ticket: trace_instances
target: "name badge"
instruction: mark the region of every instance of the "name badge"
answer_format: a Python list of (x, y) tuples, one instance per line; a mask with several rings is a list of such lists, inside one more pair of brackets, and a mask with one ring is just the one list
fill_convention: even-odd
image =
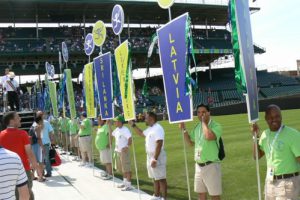
[(195, 161), (197, 161), (201, 159), (201, 149), (197, 149), (195, 152)]
[(266, 176), (267, 181), (272, 182), (274, 181), (274, 168), (272, 167), (268, 167), (267, 170), (267, 178)]

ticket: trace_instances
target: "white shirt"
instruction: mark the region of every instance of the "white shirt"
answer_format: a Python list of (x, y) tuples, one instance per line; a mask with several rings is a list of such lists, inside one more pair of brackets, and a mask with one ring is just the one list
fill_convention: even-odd
[(118, 127), (112, 132), (112, 136), (115, 137), (115, 151), (120, 152), (121, 152), (123, 148), (128, 146), (128, 141), (131, 137), (132, 135), (130, 131), (127, 127), (123, 126), (121, 127), (123, 128), (118, 128)]
[[(156, 146), (156, 142), (159, 140), (164, 140), (165, 133), (164, 130), (160, 124), (156, 123), (154, 125), (150, 127), (150, 126), (144, 131), (143, 132), (146, 138), (145, 140), (146, 152), (151, 154), (154, 153), (155, 153)], [(163, 151), (164, 145), (164, 144), (163, 144), (162, 149)]]
[(1, 83), (3, 86), (6, 82), (6, 80), (10, 80), (9, 79), (8, 75), (4, 75), (4, 77), (3, 75), (1, 79)]
[(15, 190), (16, 186), (17, 188), (27, 184), (28, 179), (26, 174), (21, 160), (19, 156), (15, 153), (11, 151), (7, 150), (3, 148), (0, 148), (0, 199), (13, 200), (15, 200)]
[(8, 78), (4, 84), (5, 89), (6, 87), (6, 91), (16, 91), (10, 86), (12, 85), (8, 84), (8, 80), (12, 83), (16, 90), (19, 86), (19, 84), (14, 78), (12, 81), (9, 79)]

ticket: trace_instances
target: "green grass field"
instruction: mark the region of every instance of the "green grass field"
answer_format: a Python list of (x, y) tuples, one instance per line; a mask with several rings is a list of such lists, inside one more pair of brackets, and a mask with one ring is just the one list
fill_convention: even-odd
[[(223, 191), (222, 200), (257, 200), (257, 188), (255, 162), (252, 158), (252, 137), (250, 132), (250, 128), (246, 114), (240, 114), (238, 115), (212, 116), (212, 118), (220, 123), (223, 127), (223, 137), (226, 153), (226, 157), (222, 162), (223, 184)], [(164, 127), (166, 135), (165, 140), (165, 148), (167, 155), (167, 170), (168, 194), (169, 200), (187, 200), (188, 198), (184, 159), (182, 136), (177, 124), (171, 126), (166, 120), (159, 123)], [(141, 138), (134, 134), (134, 142), (136, 150), (138, 170), (141, 190), (142, 190), (152, 195), (152, 182), (147, 176), (146, 165), (146, 159), (144, 143), (144, 138)], [(283, 111), (283, 120), (284, 124), (300, 130), (299, 115), (300, 117), (300, 110)], [(193, 147), (188, 147), (187, 151), (190, 183), (191, 187), (192, 199), (197, 199), (197, 195), (193, 191), (194, 170)], [(260, 170), (262, 187), (263, 187), (266, 167), (265, 159), (260, 159)], [(260, 119), (259, 123), (261, 130), (266, 129), (266, 124), (264, 120), (264, 114), (260, 112)], [(191, 130), (197, 122), (196, 117), (193, 122), (187, 123), (187, 129)], [(133, 179), (132, 183), (135, 184), (135, 174), (133, 162), (132, 161)], [(139, 127), (145, 128), (145, 123), (138, 123)], [(99, 160), (98, 155), (94, 154), (96, 160)]]

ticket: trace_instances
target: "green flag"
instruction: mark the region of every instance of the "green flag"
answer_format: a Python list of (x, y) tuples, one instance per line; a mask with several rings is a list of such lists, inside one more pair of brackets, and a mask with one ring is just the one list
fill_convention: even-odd
[(52, 82), (53, 81), (48, 81), (50, 96), (53, 113), (53, 116), (56, 118), (60, 117), (58, 115), (57, 95), (56, 88), (56, 83)]
[(239, 39), (237, 26), (236, 15), (236, 0), (231, 0), (229, 6), (230, 17), (232, 33), (232, 40), (233, 50), (235, 65), (235, 79), (237, 90), (244, 93), (247, 93), (245, 77), (243, 69), (241, 60), (240, 59), (240, 52)]
[(71, 74), (71, 70), (70, 69), (66, 69), (64, 70), (66, 77), (66, 84), (68, 100), (69, 104), (70, 112), (70, 118), (72, 119), (76, 118), (76, 113), (75, 102), (73, 86)]

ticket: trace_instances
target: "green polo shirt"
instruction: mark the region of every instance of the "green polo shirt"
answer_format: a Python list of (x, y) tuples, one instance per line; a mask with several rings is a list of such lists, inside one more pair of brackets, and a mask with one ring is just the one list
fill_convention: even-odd
[(92, 134), (92, 125), (91, 121), (87, 118), (86, 118), (81, 122), (81, 126), (83, 126), (83, 128), (80, 128), (79, 132), (79, 136), (87, 136)]
[(273, 159), (271, 159), (270, 148), (268, 147), (272, 144), (276, 134), (276, 132), (273, 132), (268, 129), (263, 132), (260, 138), (259, 143), (260, 149), (265, 152), (268, 167), (273, 167), (275, 172), (273, 173), (276, 175), (291, 174), (299, 171), (299, 164), (296, 158), (300, 156), (300, 133), (296, 130), (285, 125), (282, 130), (279, 134), (277, 139), (274, 144), (273, 151)]
[(191, 139), (195, 144), (195, 161), (198, 163), (204, 163), (210, 161), (214, 162), (218, 162), (220, 161), (218, 156), (219, 150), (218, 146), (219, 144), (219, 140), (222, 134), (222, 128), (220, 124), (212, 120), (211, 121), (208, 125), (209, 129), (213, 131), (217, 138), (216, 140), (207, 140), (204, 135), (202, 128), (202, 124), (201, 122), (197, 124), (197, 125), (194, 129), (189, 135)]
[(107, 124), (104, 125), (99, 128), (98, 127), (97, 134), (95, 140), (95, 145), (98, 150), (102, 150), (106, 149), (109, 143), (109, 133)]
[(69, 131), (68, 124), (69, 119), (67, 118), (60, 118), (59, 123), (61, 132), (66, 133)]
[(70, 136), (71, 135), (76, 135), (78, 133), (79, 129), (78, 121), (76, 120), (74, 120), (70, 119), (68, 123), (69, 129)]
[(50, 123), (52, 125), (54, 132), (54, 134), (58, 134), (59, 130), (59, 120), (56, 118), (55, 118), (51, 120)]

